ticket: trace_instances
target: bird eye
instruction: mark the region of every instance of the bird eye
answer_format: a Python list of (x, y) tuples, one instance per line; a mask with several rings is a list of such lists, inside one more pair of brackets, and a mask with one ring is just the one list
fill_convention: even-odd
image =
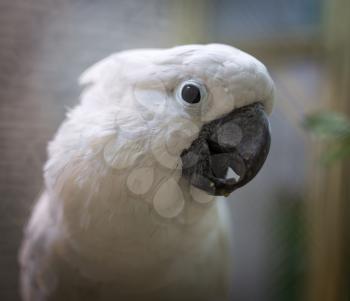
[(181, 96), (183, 100), (189, 103), (194, 104), (192, 103), (197, 103), (200, 101), (201, 97), (200, 89), (196, 86), (192, 84), (188, 84), (184, 85), (181, 92)]
[(178, 94), (181, 99), (182, 100), (190, 104), (195, 104), (200, 102), (206, 95), (206, 91), (204, 86), (194, 81), (190, 80), (183, 83), (180, 87)]

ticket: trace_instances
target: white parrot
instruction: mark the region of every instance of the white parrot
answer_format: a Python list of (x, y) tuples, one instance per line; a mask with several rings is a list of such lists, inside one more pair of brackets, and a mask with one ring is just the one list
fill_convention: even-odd
[(26, 301), (127, 300), (196, 300), (205, 301), (228, 300), (230, 279), (230, 222), (224, 197), (253, 178), (262, 166), (269, 150), (270, 134), (267, 116), (273, 108), (274, 85), (264, 65), (253, 57), (233, 47), (219, 44), (181, 46), (168, 49), (146, 49), (125, 51), (114, 54), (91, 67), (81, 76), (81, 82), (85, 87), (80, 104), (70, 111), (48, 148), (48, 159), (44, 169), (44, 190), (34, 209), (26, 230), (20, 254), (22, 299)]

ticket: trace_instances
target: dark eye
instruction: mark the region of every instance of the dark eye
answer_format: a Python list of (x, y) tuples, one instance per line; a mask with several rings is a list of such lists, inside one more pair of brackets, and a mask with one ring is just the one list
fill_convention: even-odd
[(182, 87), (181, 96), (183, 100), (191, 104), (194, 104), (200, 102), (201, 98), (201, 92), (199, 87), (193, 84), (189, 83), (190, 84), (186, 84)]
[(201, 103), (200, 107), (203, 107), (202, 104), (206, 103), (207, 97), (208, 99), (208, 94), (206, 86), (201, 80), (195, 79), (190, 79), (184, 81), (178, 85), (175, 91), (175, 97), (180, 103), (186, 107), (193, 108), (190, 110), (194, 110), (200, 108), (195, 104)]

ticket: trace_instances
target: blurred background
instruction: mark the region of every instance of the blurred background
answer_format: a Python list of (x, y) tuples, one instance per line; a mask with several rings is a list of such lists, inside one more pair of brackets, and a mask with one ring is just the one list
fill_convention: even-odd
[(42, 165), (46, 158), (46, 144), (64, 118), (66, 109), (77, 104), (80, 91), (76, 79), (85, 68), (111, 53), (128, 48), (167, 47), (181, 44), (219, 42), (233, 45), (252, 54), (265, 63), (275, 81), (277, 91), (276, 106), (271, 118), (272, 148), (265, 166), (258, 176), (247, 186), (234, 193), (230, 200), (234, 237), (234, 268), (232, 301), (261, 301), (318, 300), (341, 301), (350, 300), (350, 279), (348, 219), (350, 199), (350, 125), (348, 117), (350, 113), (350, 2), (346, 0), (321, 1), (315, 0), (227, 0), (165, 1), (107, 0), (103, 1), (83, 0), (0, 0), (0, 301), (19, 301), (17, 255), (23, 228), (42, 185)]

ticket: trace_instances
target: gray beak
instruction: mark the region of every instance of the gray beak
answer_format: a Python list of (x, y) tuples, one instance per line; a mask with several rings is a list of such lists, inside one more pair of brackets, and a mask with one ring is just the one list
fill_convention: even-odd
[[(243, 186), (253, 179), (259, 171), (267, 158), (270, 146), (270, 132), (268, 119), (262, 104), (258, 102), (235, 110), (221, 118), (212, 121), (204, 125), (201, 130), (197, 139), (193, 141), (190, 147), (184, 150), (181, 155), (182, 163), (182, 174), (194, 186), (207, 192), (212, 195), (223, 195), (227, 196), (236, 189)], [(231, 168), (235, 176), (227, 177), (229, 168)]]

